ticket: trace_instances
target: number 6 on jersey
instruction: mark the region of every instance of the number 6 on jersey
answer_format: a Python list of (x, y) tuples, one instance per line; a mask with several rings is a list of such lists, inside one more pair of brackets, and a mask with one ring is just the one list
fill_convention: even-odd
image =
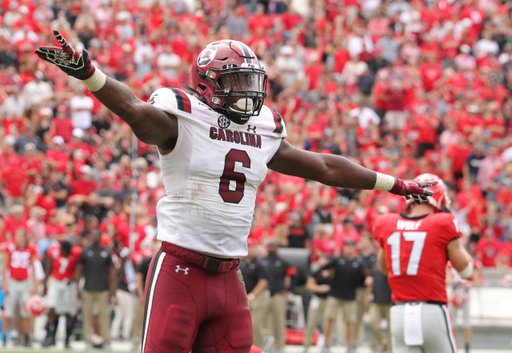
[[(225, 202), (238, 204), (242, 199), (244, 195), (245, 183), (247, 179), (244, 173), (235, 171), (236, 162), (240, 162), (244, 168), (251, 168), (251, 161), (249, 156), (246, 151), (234, 149), (231, 149), (227, 154), (225, 160), (225, 165), (223, 173), (220, 178), (219, 193), (223, 200)], [(236, 185), (233, 191), (230, 187), (231, 181), (234, 181)]]

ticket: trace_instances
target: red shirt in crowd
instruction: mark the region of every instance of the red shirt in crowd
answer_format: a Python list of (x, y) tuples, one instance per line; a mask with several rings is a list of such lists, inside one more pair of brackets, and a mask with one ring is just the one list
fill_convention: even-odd
[(25, 171), (18, 162), (8, 167), (2, 171), (1, 178), (8, 195), (11, 197), (18, 198), (23, 196), (23, 187), (25, 183), (28, 179), (25, 175)]
[(311, 247), (311, 251), (312, 255), (311, 258), (311, 262), (316, 262), (321, 255), (327, 255), (332, 256), (333, 254), (331, 243), (331, 239), (327, 237), (314, 237), (312, 241)]
[(12, 279), (20, 281), (28, 279), (28, 270), (33, 260), (37, 253), (37, 248), (35, 244), (30, 244), (26, 247), (22, 249), (18, 248), (14, 242), (7, 242), (2, 246), (2, 251), (6, 253), (8, 257), (8, 262), (10, 277)]
[(477, 242), (476, 251), (477, 255), (481, 257), (481, 262), (484, 267), (496, 267), (496, 261), (499, 253), (500, 247), (500, 242), (495, 238), (490, 242), (483, 238)]
[(420, 71), (423, 83), (425, 87), (426, 91), (430, 91), (435, 88), (434, 87), (435, 83), (442, 77), (442, 70), (440, 66), (427, 63), (420, 65)]
[(84, 195), (88, 195), (98, 189), (98, 187), (97, 183), (93, 180), (85, 181), (81, 179), (72, 182), (71, 184), (72, 194)]
[(452, 169), (453, 173), (462, 173), (464, 165), (468, 157), (472, 153), (472, 149), (471, 145), (465, 146), (454, 145), (448, 148), (447, 155), (453, 159), (452, 165)]
[[(130, 224), (127, 222), (120, 224), (117, 229), (117, 238), (125, 247), (129, 247)], [(147, 236), (144, 229), (145, 225), (140, 224), (136, 224), (134, 231), (139, 236), (135, 242), (134, 247), (135, 250), (138, 251), (140, 250), (140, 244), (142, 240)]]
[(510, 267), (512, 267), (512, 241), (508, 241), (500, 245), (499, 254), (503, 263), (503, 265)]
[(70, 254), (67, 256), (63, 256), (60, 250), (60, 244), (56, 244), (49, 247), (47, 251), (47, 255), (52, 261), (52, 276), (56, 279), (62, 281), (68, 281), (73, 279), (75, 275), (75, 267), (79, 259), (80, 255), (82, 251), (82, 248), (78, 246), (73, 247)]
[(335, 239), (335, 249), (342, 251), (344, 244), (345, 240), (348, 239), (355, 240), (353, 241), (358, 242), (360, 239), (360, 235), (356, 228), (352, 227), (351, 229), (347, 230), (346, 230), (341, 226), (337, 226), (335, 230), (333, 236), (334, 241)]
[(10, 241), (14, 239), (14, 235), (17, 229), (22, 228), (27, 228), (26, 221), (27, 223), (27, 218), (16, 219), (13, 215), (5, 217), (4, 226), (1, 237), (0, 242), (3, 242), (7, 240)]
[(29, 170), (31, 172), (36, 171), (36, 173), (40, 173), (42, 168), (42, 165), (40, 160), (36, 158), (29, 158), (26, 156), (20, 158), (19, 163), (21, 167), (25, 172), (27, 174), (28, 182), (33, 184), (34, 180), (34, 175), (28, 175)]
[(419, 135), (416, 141), (419, 143), (424, 143), (435, 144), (436, 140), (437, 132), (437, 128), (439, 124), (439, 120), (436, 116), (432, 116), (416, 115), (416, 121), (417, 127), (420, 131)]
[(59, 172), (62, 172), (65, 168), (70, 159), (68, 153), (63, 148), (61, 151), (57, 151), (54, 149), (49, 149), (45, 154), (45, 158), (48, 160), (52, 160), (56, 162), (57, 164), (57, 168)]
[(45, 222), (48, 222), (50, 215), (50, 211), (54, 210), (56, 207), (56, 201), (54, 197), (52, 196), (44, 196), (43, 194), (39, 194), (37, 197), (36, 204), (34, 205), (41, 207), (47, 211), (46, 215), (45, 216)]
[(373, 90), (374, 96), (374, 108), (376, 109), (387, 110), (388, 106), (387, 97), (386, 98), (384, 83), (380, 82), (377, 82), (374, 86)]
[(67, 231), (65, 226), (61, 224), (57, 224), (47, 223), (45, 227), (45, 233), (47, 237), (50, 236), (59, 240), (66, 236)]
[(253, 13), (255, 14), (250, 15), (248, 19), (248, 28), (250, 33), (256, 33), (257, 29), (261, 29), (265, 31), (266, 31), (272, 28), (272, 22), (269, 16), (265, 14), (259, 14)]
[(407, 90), (403, 84), (402, 86), (398, 87), (393, 87), (389, 86), (385, 89), (387, 100), (387, 109), (391, 111), (403, 111), (405, 107), (405, 95)]
[(301, 16), (297, 13), (293, 15), (288, 12), (284, 13), (281, 17), (286, 30), (291, 30), (302, 22), (302, 20)]
[(58, 118), (54, 119), (53, 122), (55, 126), (55, 135), (63, 137), (63, 138), (65, 142), (69, 142), (70, 141), (72, 136), (72, 132), (74, 128), (72, 124), (71, 118), (67, 117), (63, 118), (64, 119)]
[(484, 122), (482, 117), (481, 116), (473, 115), (465, 115), (458, 120), (458, 128), (459, 130), (467, 135), (469, 135), (475, 127), (479, 127), (483, 129), (484, 127)]

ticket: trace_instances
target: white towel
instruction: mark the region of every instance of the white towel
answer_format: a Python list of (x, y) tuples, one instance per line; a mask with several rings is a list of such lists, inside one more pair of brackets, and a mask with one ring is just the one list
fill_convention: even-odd
[(422, 309), (423, 303), (405, 303), (404, 320), (404, 341), (406, 345), (411, 346), (416, 346), (423, 345), (424, 342), (422, 326)]
[(314, 310), (318, 309), (320, 306), (320, 301), (318, 297), (314, 296), (314, 298), (313, 296), (310, 303), (310, 307)]

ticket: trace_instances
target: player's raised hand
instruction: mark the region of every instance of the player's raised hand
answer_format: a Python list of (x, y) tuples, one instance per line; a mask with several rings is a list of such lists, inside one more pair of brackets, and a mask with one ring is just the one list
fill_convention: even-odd
[(426, 196), (432, 196), (433, 192), (425, 189), (431, 187), (438, 184), (438, 181), (423, 181), (405, 180), (396, 178), (396, 182), (390, 192), (397, 195), (404, 196), (408, 201), (412, 196), (412, 198), (416, 204), (430, 204)]
[(51, 46), (42, 46), (35, 50), (35, 53), (42, 59), (57, 66), (67, 74), (79, 79), (84, 80), (92, 76), (95, 70), (95, 66), (93, 65), (86, 49), (82, 49), (82, 53), (77, 53), (69, 44), (59, 31), (54, 30), (54, 34), (61, 47)]

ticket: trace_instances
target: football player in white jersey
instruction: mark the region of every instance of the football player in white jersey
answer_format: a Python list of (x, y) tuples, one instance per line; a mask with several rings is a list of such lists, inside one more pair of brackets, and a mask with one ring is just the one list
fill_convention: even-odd
[(232, 40), (220, 40), (209, 44), (199, 55), (192, 65), (193, 88), (162, 88), (153, 93), (148, 102), (139, 100), (127, 86), (107, 76), (93, 66), (86, 50), (77, 53), (58, 32), (53, 31), (61, 47), (41, 47), (35, 52), (40, 58), (56, 65), (68, 74), (82, 80), (103, 104), (129, 124), (135, 134), (142, 142), (158, 146), (166, 195), (157, 205), (158, 239), (163, 242), (161, 250), (154, 256), (147, 278), (144, 327), (142, 351), (162, 353), (215, 352), (249, 352), (253, 340), (249, 307), (239, 266), (239, 259), (247, 254), (246, 239), (250, 231), (258, 185), (263, 181), (269, 168), (282, 173), (318, 181), (327, 185), (348, 188), (385, 190), (412, 198), (418, 203), (424, 203), (431, 194), (426, 188), (436, 183), (406, 181), (369, 170), (340, 156), (313, 153), (294, 148), (285, 140), (286, 128), (281, 116), (274, 110), (264, 105), (266, 95), (267, 77), (256, 56), (246, 44)]

